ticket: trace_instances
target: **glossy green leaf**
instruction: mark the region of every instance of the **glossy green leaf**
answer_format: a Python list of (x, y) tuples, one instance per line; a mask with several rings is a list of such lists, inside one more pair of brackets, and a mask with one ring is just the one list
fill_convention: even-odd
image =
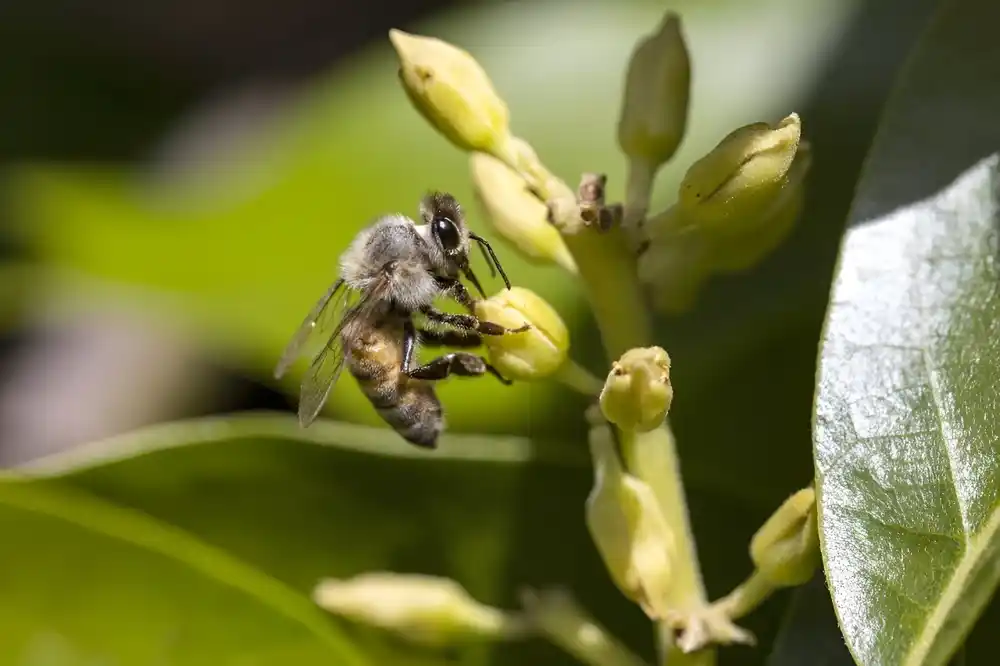
[(815, 419), (815, 453), (824, 557), (836, 610), (849, 646), (860, 665), (919, 666), (945, 664), (964, 639), (991, 596), (1000, 576), (1000, 420), (997, 387), (1000, 383), (1000, 178), (999, 170), (1000, 48), (994, 29), (1000, 22), (1000, 7), (996, 3), (958, 0), (947, 3), (917, 48), (888, 107), (858, 190), (842, 251), (822, 346)]
[(319, 666), (332, 663), (360, 666), (371, 663), (308, 599), (270, 577), (180, 531), (134, 511), (50, 482), (25, 482), (6, 478), (0, 479), (0, 621), (0, 663), (16, 666), (94, 666), (98, 664), (229, 665), (283, 666), (290, 663)]
[[(431, 573), (456, 578), (480, 601), (516, 608), (520, 585), (568, 584), (611, 614), (626, 637), (648, 639), (648, 622), (609, 582), (582, 522), (582, 506), (592, 480), (585, 445), (564, 450), (514, 437), (443, 435), (439, 451), (425, 452), (405, 443), (387, 430), (319, 421), (304, 432), (291, 416), (249, 415), (203, 419), (158, 426), (42, 460), (17, 471), (28, 485), (58, 482), (117, 506), (127, 506), (180, 529), (270, 575), (306, 598), (320, 578), (349, 576), (372, 570)], [(376, 662), (413, 666), (436, 656), (348, 626), (351, 634)], [(573, 661), (548, 654), (549, 645), (533, 642), (497, 647), (507, 663), (550, 663), (568, 666)], [(486, 645), (458, 652), (459, 664), (482, 664), (496, 652)], [(91, 577), (97, 580), (108, 575), (97, 571)], [(239, 629), (239, 616), (228, 620)]]

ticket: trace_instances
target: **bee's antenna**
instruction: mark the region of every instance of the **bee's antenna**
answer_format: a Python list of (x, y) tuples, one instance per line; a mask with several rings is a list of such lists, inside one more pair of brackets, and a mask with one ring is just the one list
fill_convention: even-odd
[(508, 277), (502, 267), (494, 251), (488, 242), (483, 238), (475, 234), (470, 232), (470, 238), (480, 244), (481, 249), (489, 255), (491, 270), (494, 265), (501, 276), (508, 290), (511, 289), (511, 284)]
[(467, 278), (475, 287), (479, 292), (484, 299), (488, 297), (487, 296), (477, 278), (473, 272), (470, 266), (466, 265), (461, 269)]
[(496, 269), (485, 247), (481, 244), (478, 246), (488, 266), (491, 273), (491, 277), (495, 278), (497, 274)]

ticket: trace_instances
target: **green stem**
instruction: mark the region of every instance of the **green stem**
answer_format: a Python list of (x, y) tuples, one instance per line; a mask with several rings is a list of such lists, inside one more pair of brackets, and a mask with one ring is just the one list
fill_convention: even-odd
[(654, 179), (658, 168), (647, 160), (636, 157), (629, 157), (627, 161), (626, 184), (626, 192), (622, 225), (629, 234), (637, 234), (647, 214), (649, 208)]
[(599, 395), (603, 387), (604, 382), (599, 379), (583, 367), (568, 358), (553, 375), (553, 379), (576, 391), (589, 397), (595, 397)]
[(712, 604), (732, 620), (738, 619), (752, 612), (772, 595), (776, 589), (775, 585), (763, 575), (759, 570), (755, 570), (747, 579), (726, 596)]
[[(602, 234), (585, 227), (563, 235), (574, 258), (599, 329), (609, 363), (615, 361), (628, 349), (653, 345), (652, 329), (636, 274), (632, 255), (628, 250), (623, 233), (618, 228)], [(697, 556), (695, 540), (691, 530), (675, 441), (668, 425), (646, 433), (622, 432), (621, 444), (628, 469), (652, 488), (668, 523), (679, 541), (676, 566), (676, 580), (667, 604), (681, 611), (702, 608), (708, 604)], [(691, 654), (682, 653), (674, 644), (673, 632), (660, 626), (657, 632), (661, 662), (673, 666), (708, 666), (715, 663), (715, 651), (708, 649)]]
[[(695, 540), (691, 529), (674, 437), (666, 422), (662, 427), (645, 433), (621, 431), (621, 445), (627, 468), (650, 486), (658, 500), (665, 519), (678, 539), (677, 559), (674, 563), (675, 577), (671, 594), (667, 601), (670, 607), (682, 613), (696, 611), (707, 606), (707, 598), (698, 560)], [(662, 663), (672, 666), (706, 666), (715, 663), (715, 652), (709, 649), (692, 654), (684, 654), (673, 643), (673, 632), (666, 627), (660, 627), (657, 633)]]
[[(608, 362), (613, 363), (628, 349), (653, 345), (652, 328), (642, 290), (637, 278), (634, 255), (620, 226), (602, 233), (582, 223), (578, 216), (567, 215), (567, 219), (553, 220), (560, 230), (577, 267), (582, 284), (599, 329)], [(623, 452), (629, 471), (644, 481), (653, 489), (664, 516), (679, 542), (675, 566), (676, 580), (667, 603), (681, 612), (707, 608), (708, 604), (690, 524), (675, 442), (668, 425), (664, 423), (661, 428), (645, 433), (623, 432), (621, 440)], [(543, 199), (565, 213), (574, 210), (576, 195), (563, 181), (552, 174), (532, 155), (522, 152), (509, 156), (512, 167), (519, 171)], [(715, 662), (715, 650), (707, 649), (688, 654), (678, 649), (672, 631), (662, 624), (657, 627), (657, 640), (661, 663), (673, 666), (712, 666)]]

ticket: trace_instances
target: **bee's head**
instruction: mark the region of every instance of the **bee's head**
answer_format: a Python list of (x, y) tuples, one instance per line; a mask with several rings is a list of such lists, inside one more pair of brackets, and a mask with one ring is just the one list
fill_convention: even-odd
[(468, 264), (468, 258), (470, 241), (468, 229), (465, 224), (461, 206), (452, 195), (441, 192), (432, 192), (425, 196), (421, 203), (421, 216), (425, 224), (429, 226), (430, 236), (436, 248), (441, 254), (442, 263), (454, 269), (447, 272), (454, 273)]
[(471, 232), (466, 225), (461, 206), (451, 194), (440, 192), (431, 192), (421, 201), (420, 212), (424, 223), (428, 225), (434, 253), (434, 261), (443, 272), (452, 277), (462, 274), (470, 281), (485, 298), (485, 294), (469, 264), (469, 254), (470, 242), (474, 240), (479, 243), (489, 264), (492, 276), (498, 269), (509, 290), (510, 284), (489, 244), (482, 238)]

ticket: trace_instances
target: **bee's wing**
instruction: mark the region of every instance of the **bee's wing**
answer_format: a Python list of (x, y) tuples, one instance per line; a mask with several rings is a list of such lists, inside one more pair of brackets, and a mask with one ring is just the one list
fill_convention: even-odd
[(351, 290), (347, 288), (343, 279), (339, 279), (334, 282), (323, 296), (315, 305), (300, 325), (294, 336), (286, 347), (274, 371), (274, 378), (279, 379), (286, 373), (288, 369), (301, 355), (313, 332), (319, 330), (321, 336), (324, 329), (342, 313), (347, 305)]
[(345, 328), (359, 317), (366, 316), (367, 309), (381, 298), (381, 289), (377, 288), (364, 293), (359, 301), (348, 309), (332, 331), (325, 347), (318, 353), (306, 373), (302, 382), (298, 412), (300, 424), (305, 427), (314, 421), (338, 379), (345, 365), (345, 348), (342, 334)]

